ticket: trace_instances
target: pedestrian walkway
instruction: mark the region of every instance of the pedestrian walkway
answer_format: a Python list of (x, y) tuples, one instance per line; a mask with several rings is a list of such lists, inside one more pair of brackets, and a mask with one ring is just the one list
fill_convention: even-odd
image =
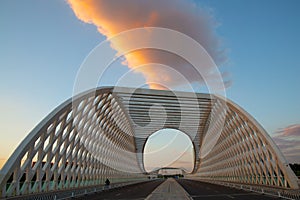
[(146, 199), (147, 200), (165, 200), (170, 199), (183, 200), (192, 199), (188, 194), (177, 182), (177, 181), (172, 178), (169, 178), (155, 189)]

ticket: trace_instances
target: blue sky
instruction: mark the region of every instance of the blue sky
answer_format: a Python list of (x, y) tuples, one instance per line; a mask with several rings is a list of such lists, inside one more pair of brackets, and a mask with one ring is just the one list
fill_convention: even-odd
[[(97, 31), (95, 26), (79, 21), (65, 1), (61, 0), (29, 0), (25, 1), (9, 0), (1, 0), (0, 5), (0, 88), (1, 92), (0, 119), (0, 159), (5, 160), (27, 134), (41, 119), (62, 102), (71, 96), (77, 71), (87, 54), (98, 44), (106, 38)], [(300, 36), (300, 0), (249, 0), (245, 1), (235, 0), (200, 0), (196, 3), (210, 9), (219, 24), (217, 33), (222, 39), (223, 45), (228, 51), (228, 63), (223, 67), (230, 73), (232, 85), (227, 91), (227, 97), (243, 107), (261, 123), (271, 135), (287, 126), (300, 124), (300, 78)], [(120, 71), (110, 72), (116, 76), (126, 70), (126, 66), (120, 66)]]

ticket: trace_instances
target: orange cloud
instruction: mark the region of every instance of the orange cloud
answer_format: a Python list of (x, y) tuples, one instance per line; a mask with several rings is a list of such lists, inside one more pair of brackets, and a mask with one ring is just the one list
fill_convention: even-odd
[[(214, 29), (216, 23), (210, 14), (189, 0), (153, 0), (149, 1), (133, 0), (67, 0), (77, 17), (84, 22), (94, 24), (97, 28), (99, 32), (109, 38), (119, 33), (133, 28), (152, 27), (159, 27), (171, 29), (188, 35), (202, 45), (214, 60), (216, 64), (222, 64), (226, 59), (224, 52), (221, 48), (219, 39), (215, 35)], [(130, 68), (140, 73), (145, 77), (146, 81), (151, 88), (164, 89), (166, 85), (175, 86), (183, 83), (177, 78), (176, 73), (180, 73), (190, 82), (199, 82), (203, 81), (201, 76), (193, 70), (192, 66), (182, 58), (167, 52), (150, 49), (144, 49), (124, 55), (126, 65)], [(136, 39), (143, 39), (147, 40), (147, 36), (143, 35), (136, 35), (132, 38), (126, 39), (112, 43), (112, 47), (120, 53), (123, 49), (127, 49)], [(174, 70), (167, 70), (161, 67), (139, 67), (149, 63), (159, 63), (168, 66)]]

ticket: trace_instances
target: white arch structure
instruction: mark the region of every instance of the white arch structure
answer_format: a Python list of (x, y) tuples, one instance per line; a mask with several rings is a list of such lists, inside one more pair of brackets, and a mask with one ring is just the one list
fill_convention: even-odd
[[(207, 94), (197, 94), (185, 92), (178, 92), (154, 90), (105, 87), (85, 92), (61, 104), (37, 125), (22, 142), (13, 153), (1, 170), (0, 183), (2, 197), (22, 195), (103, 184), (107, 177), (113, 182), (141, 179), (146, 177), (143, 161), (143, 148), (148, 137), (155, 132), (163, 128), (172, 128), (181, 130), (189, 136), (193, 142), (195, 153), (195, 163), (192, 176), (210, 180), (234, 182), (244, 184), (254, 184), (282, 188), (299, 189), (297, 178), (290, 168), (284, 157), (270, 137), (254, 118), (237, 105), (227, 99)], [(220, 135), (212, 148), (205, 156), (201, 156), (204, 138), (208, 133), (208, 127), (219, 116), (224, 116), (224, 121)], [(225, 104), (227, 109), (226, 113), (217, 109), (221, 104)]]

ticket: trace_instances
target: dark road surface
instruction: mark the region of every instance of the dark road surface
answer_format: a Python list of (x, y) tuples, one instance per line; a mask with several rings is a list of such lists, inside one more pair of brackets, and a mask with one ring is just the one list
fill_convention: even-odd
[(245, 191), (231, 188), (223, 186), (206, 183), (198, 181), (187, 180), (185, 179), (181, 179), (176, 181), (186, 190), (193, 199), (198, 200), (196, 199), (221, 200), (231, 199), (244, 200), (254, 200), (281, 199), (277, 197), (272, 197), (252, 192)]
[[(202, 199), (213, 200), (225, 200), (229, 199), (246, 200), (258, 200), (281, 199), (277, 197), (273, 197), (252, 192), (245, 191), (218, 185), (206, 183), (198, 181), (188, 180), (184, 179), (176, 180), (186, 191), (193, 199), (198, 200)], [(131, 185), (120, 188), (113, 189), (106, 191), (96, 193), (76, 198), (77, 199), (93, 200), (104, 199), (137, 199), (144, 199), (153, 192), (155, 188), (159, 186), (164, 180), (156, 180), (132, 185)]]
[(131, 185), (120, 188), (112, 189), (108, 191), (105, 191), (93, 194), (80, 197), (76, 198), (77, 199), (88, 200), (109, 199), (145, 199), (155, 188), (161, 184), (164, 180), (153, 180), (155, 181), (150, 181), (148, 182)]

